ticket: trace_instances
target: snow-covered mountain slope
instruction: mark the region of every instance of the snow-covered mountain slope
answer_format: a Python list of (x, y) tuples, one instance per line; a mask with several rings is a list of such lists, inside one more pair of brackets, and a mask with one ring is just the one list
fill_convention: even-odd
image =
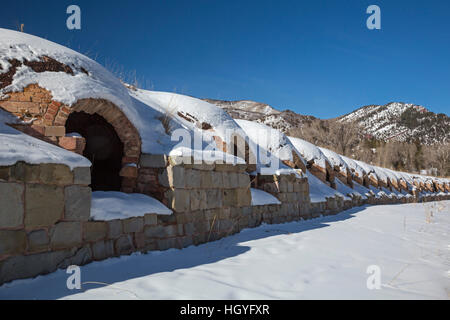
[[(447, 143), (450, 141), (450, 117), (444, 114), (436, 114), (421, 106), (398, 102), (394, 102), (383, 106), (379, 105), (366, 106), (358, 109), (346, 115), (333, 119), (328, 119), (329, 122), (337, 121), (345, 123), (350, 123), (354, 122), (362, 127), (362, 132), (369, 136), (382, 140), (388, 141), (389, 140), (407, 142), (413, 142), (418, 139), (422, 144)], [(247, 100), (239, 101), (229, 101), (206, 99), (205, 100), (218, 106), (224, 109), (234, 118), (255, 121), (268, 125), (285, 133), (294, 128), (300, 127), (305, 123), (317, 120), (321, 120), (314, 117), (296, 113), (290, 110), (280, 111), (266, 104)]]
[(286, 133), (293, 128), (301, 126), (306, 121), (310, 121), (316, 119), (315, 117), (298, 114), (290, 110), (279, 111), (274, 108), (273, 107), (263, 103), (248, 100), (234, 101), (230, 101), (207, 99), (203, 99), (227, 111), (233, 118), (238, 119), (254, 121), (265, 124), (283, 132)]
[(450, 117), (444, 114), (436, 114), (421, 106), (404, 103), (393, 102), (383, 106), (378, 105), (366, 106), (339, 118), (336, 120), (346, 123), (354, 122), (361, 126), (366, 134), (374, 137), (378, 139), (387, 141), (392, 140), (397, 141), (412, 142), (418, 139), (422, 144), (447, 143), (450, 141)]
[(229, 101), (209, 99), (204, 99), (204, 100), (221, 108), (228, 112), (233, 118), (254, 121), (259, 119), (265, 116), (272, 115), (277, 115), (281, 112), (277, 110), (266, 104), (248, 100), (234, 101)]

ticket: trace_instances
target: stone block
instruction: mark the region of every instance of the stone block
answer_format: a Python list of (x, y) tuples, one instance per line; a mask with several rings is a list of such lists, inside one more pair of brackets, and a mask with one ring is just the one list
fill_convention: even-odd
[(157, 242), (158, 249), (161, 251), (167, 250), (173, 248), (177, 248), (178, 246), (176, 238), (171, 238), (167, 239), (158, 239)]
[(229, 172), (228, 175), (229, 175), (230, 187), (230, 188), (235, 189), (233, 188), (238, 188), (239, 184), (238, 178), (238, 174), (235, 172)]
[(50, 229), (50, 244), (52, 249), (57, 249), (70, 248), (75, 247), (81, 245), (82, 241), (82, 227), (80, 222), (60, 222)]
[(212, 179), (213, 172), (211, 171), (202, 171), (201, 174), (201, 188), (206, 189), (212, 188), (213, 186), (213, 177)]
[(70, 266), (72, 265), (81, 266), (86, 264), (92, 261), (92, 257), (93, 257), (91, 248), (87, 245), (84, 246), (80, 248), (74, 248), (71, 250), (72, 254), (67, 258), (63, 260), (59, 265), (58, 263), (58, 268), (66, 269)]
[(128, 234), (131, 233), (142, 232), (144, 228), (144, 218), (142, 217), (136, 217), (134, 218), (130, 218), (122, 221), (123, 225), (123, 229), (124, 233)]
[(83, 225), (83, 240), (89, 242), (96, 242), (105, 239), (107, 236), (108, 227), (106, 222), (102, 222), (90, 221), (88, 222), (84, 222)]
[(74, 221), (88, 221), (90, 217), (91, 203), (92, 196), (90, 187), (76, 185), (72, 185), (65, 188), (65, 214), (64, 216), (65, 220)]
[(115, 242), (114, 246), (116, 255), (126, 255), (130, 254), (135, 250), (132, 239), (130, 235), (121, 235)]
[(33, 277), (42, 274), (47, 274), (56, 271), (60, 263), (65, 259), (69, 257), (73, 254), (71, 250), (60, 251), (48, 252), (24, 256), (23, 255), (10, 258), (0, 263), (0, 284), (14, 280)]
[(210, 190), (206, 190), (206, 199), (207, 209), (217, 208), (222, 207), (223, 202), (222, 195), (222, 190), (218, 189), (208, 189)]
[(235, 207), (237, 203), (237, 189), (226, 189), (228, 190), (223, 190), (223, 206), (226, 207)]
[(202, 176), (202, 172), (197, 170), (190, 169), (186, 169), (185, 172), (185, 188), (192, 189), (196, 189), (201, 187)]
[(248, 174), (243, 173), (239, 173), (238, 176), (238, 188), (249, 188), (250, 186), (250, 178)]
[(168, 159), (166, 155), (150, 154), (142, 154), (140, 159), (140, 163), (141, 167), (160, 168), (164, 168), (166, 167), (168, 163)]
[(4, 181), (6, 182), (10, 180), (11, 171), (11, 167), (7, 166), (8, 167), (2, 166), (0, 166), (0, 181)]
[(93, 244), (92, 247), (93, 259), (96, 260), (103, 260), (107, 258), (112, 257), (115, 255), (114, 250), (114, 242), (111, 240), (107, 241), (100, 241)]
[(146, 226), (144, 230), (144, 233), (146, 237), (151, 238), (164, 238), (166, 235), (166, 231), (164, 226), (157, 225), (155, 226)]
[(21, 230), (16, 231), (8, 230), (0, 230), (0, 256), (5, 255), (15, 255), (19, 254), (24, 253), (27, 245), (27, 240), (25, 231)]
[(23, 201), (24, 187), (22, 184), (14, 183), (6, 183), (0, 182), (0, 228), (15, 228), (20, 226), (23, 224), (24, 216), (24, 206)]
[(17, 181), (29, 183), (39, 183), (40, 181), (40, 177), (41, 165), (31, 165), (24, 162), (19, 162), (10, 168), (10, 180), (13, 181)]
[(161, 185), (165, 187), (176, 188), (185, 188), (185, 169), (181, 166), (172, 166), (168, 167), (160, 174), (158, 178)]
[(212, 183), (211, 187), (214, 188), (220, 188), (220, 189), (224, 188), (224, 178), (223, 180), (224, 173), (222, 172), (218, 172), (214, 171), (212, 172), (211, 173)]
[(168, 190), (165, 194), (168, 200), (168, 204), (171, 209), (177, 212), (185, 212), (190, 210), (190, 192), (189, 190), (177, 189), (171, 189), (173, 190)]
[(30, 184), (25, 186), (25, 228), (35, 228), (45, 226), (53, 226), (58, 220), (62, 219), (64, 210), (64, 195), (63, 188), (55, 186), (45, 185), (38, 185), (40, 184), (32, 185)]
[(49, 245), (50, 240), (46, 230), (44, 229), (40, 229), (42, 230), (36, 230), (29, 233), (28, 234), (28, 251), (32, 252), (36, 252), (43, 251), (47, 250)]
[(67, 185), (73, 184), (74, 179), (73, 178), (73, 174), (70, 170), (70, 168), (65, 165), (59, 164), (40, 164), (40, 181), (46, 184), (50, 184)]
[(144, 225), (148, 225), (152, 226), (157, 224), (158, 222), (157, 214), (146, 214), (144, 217)]
[(107, 221), (107, 230), (108, 228), (107, 237), (110, 239), (115, 239), (122, 235), (123, 231), (122, 221), (118, 220)]
[(245, 189), (238, 189), (237, 196), (237, 203), (235, 206), (241, 207), (250, 206), (251, 204), (251, 192), (249, 188)]
[(87, 186), (91, 184), (91, 171), (89, 167), (80, 167), (78, 168), (74, 168), (73, 172), (74, 178), (74, 184), (79, 185), (85, 185)]

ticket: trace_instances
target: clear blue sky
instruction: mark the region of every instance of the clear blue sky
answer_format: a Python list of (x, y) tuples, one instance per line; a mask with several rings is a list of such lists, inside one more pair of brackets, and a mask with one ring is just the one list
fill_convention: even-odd
[[(218, 0), (86, 1), (43, 1), (15, 0), (3, 1), (0, 16), (0, 27), (16, 29), (18, 24), (25, 23), (25, 31), (70, 47), (88, 55), (109, 68), (118, 71), (122, 70), (131, 78), (135, 70), (141, 87), (165, 91), (173, 91), (198, 97), (235, 100), (249, 99), (267, 103), (279, 109), (290, 109), (300, 113), (329, 118), (347, 113), (360, 106), (371, 104), (385, 104), (392, 101), (402, 101), (423, 105), (433, 111), (450, 114), (450, 1), (378, 0), (363, 1), (353, 0), (266, 1), (260, 0), (222, 1)], [(71, 4), (78, 4), (82, 11), (82, 31), (69, 31), (66, 27), (66, 7)], [(372, 3), (381, 7), (381, 30), (367, 30), (366, 25), (366, 9)]]

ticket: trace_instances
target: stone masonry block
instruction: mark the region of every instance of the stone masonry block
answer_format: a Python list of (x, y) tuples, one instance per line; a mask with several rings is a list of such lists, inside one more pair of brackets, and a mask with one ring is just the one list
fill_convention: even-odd
[(53, 226), (58, 220), (62, 219), (64, 210), (64, 195), (63, 190), (61, 187), (46, 185), (26, 185), (25, 192), (25, 228), (33, 228), (45, 226)]
[(123, 230), (122, 221), (118, 220), (107, 221), (108, 230), (108, 234), (107, 235), (109, 239), (115, 239), (119, 237), (123, 232)]
[(28, 234), (28, 251), (32, 252), (36, 252), (43, 251), (48, 249), (49, 242), (50, 240), (46, 230), (42, 229), (38, 230), (36, 230), (29, 233)]
[(73, 172), (74, 176), (74, 184), (79, 185), (86, 185), (86, 186), (91, 184), (91, 171), (89, 167), (80, 167), (78, 168), (74, 168)]
[(73, 184), (73, 174), (70, 170), (70, 168), (65, 165), (59, 164), (41, 164), (40, 169), (40, 181), (46, 184), (50, 184), (67, 185)]
[(135, 217), (137, 218), (133, 218), (127, 219), (122, 221), (124, 233), (128, 233), (127, 234), (131, 233), (142, 232), (144, 227), (144, 218), (142, 217)]
[(26, 235), (25, 231), (21, 230), (17, 231), (4, 230), (0, 230), (0, 256), (9, 254), (14, 255), (20, 254), (24, 252), (26, 248), (27, 244)]
[(23, 196), (24, 192), (24, 187), (22, 184), (12, 183), (6, 183), (0, 182), (0, 228), (14, 228), (19, 226), (23, 224), (24, 212)]
[(167, 166), (168, 160), (166, 155), (160, 155), (154, 154), (156, 155), (146, 154), (142, 154), (140, 159), (140, 163), (141, 167), (160, 168), (164, 168)]
[(91, 204), (91, 200), (92, 196), (90, 187), (84, 186), (73, 185), (65, 188), (65, 214), (64, 216), (65, 220), (74, 221), (88, 221), (90, 217)]
[(53, 249), (57, 249), (70, 248), (75, 247), (81, 245), (82, 241), (82, 226), (80, 222), (60, 222), (50, 229), (50, 244)]
[(85, 241), (92, 242), (96, 242), (105, 239), (107, 235), (107, 230), (108, 230), (106, 222), (94, 221), (90, 221), (88, 222), (84, 222), (83, 225), (83, 240)]

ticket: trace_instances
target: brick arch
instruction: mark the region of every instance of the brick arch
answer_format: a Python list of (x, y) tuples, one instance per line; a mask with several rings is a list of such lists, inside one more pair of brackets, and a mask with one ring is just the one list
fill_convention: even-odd
[[(122, 162), (123, 167), (120, 173), (122, 177), (122, 186), (121, 188), (123, 192), (134, 192), (137, 184), (138, 166), (141, 153), (141, 139), (137, 130), (131, 122), (117, 106), (108, 100), (100, 99), (94, 99), (90, 98), (80, 100), (71, 106), (68, 112), (59, 115), (58, 120), (58, 125), (64, 125), (72, 112), (84, 112), (91, 115), (96, 114), (102, 117), (113, 127), (124, 146)], [(127, 166), (130, 164), (136, 164), (136, 166)]]

